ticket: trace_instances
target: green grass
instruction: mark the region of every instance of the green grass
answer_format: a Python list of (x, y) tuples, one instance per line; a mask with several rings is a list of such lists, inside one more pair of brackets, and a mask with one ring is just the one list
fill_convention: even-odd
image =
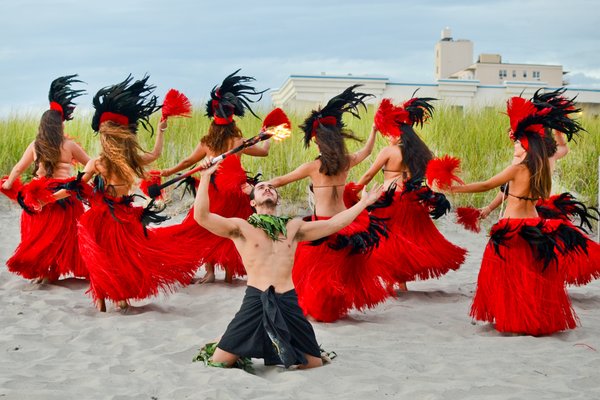
[[(462, 159), (462, 177), (465, 182), (484, 180), (499, 172), (509, 164), (512, 158), (512, 145), (507, 135), (508, 120), (501, 110), (488, 108), (466, 112), (453, 108), (439, 108), (431, 121), (422, 128), (416, 129), (423, 139), (437, 155), (449, 154)], [(600, 153), (600, 120), (582, 117), (582, 125), (588, 130), (577, 142), (569, 144), (571, 150), (567, 157), (558, 163), (554, 179), (555, 191), (570, 190), (588, 204), (597, 205), (598, 175), (598, 157)], [(298, 126), (306, 115), (289, 115), (295, 128), (292, 137), (282, 142), (273, 142), (268, 158), (243, 157), (242, 163), (249, 172), (262, 174), (267, 178), (285, 174), (304, 162), (314, 159), (318, 155), (314, 144), (307, 150), (303, 149), (302, 134)], [(200, 112), (195, 112), (191, 118), (172, 119), (166, 135), (163, 155), (152, 168), (163, 168), (175, 165), (193, 150), (202, 136), (207, 132), (210, 121)], [(14, 116), (0, 121), (0, 174), (7, 174), (36, 135), (39, 116)], [(90, 128), (91, 115), (80, 115), (74, 120), (66, 124), (66, 132), (81, 144), (91, 156), (98, 155), (100, 141)], [(370, 131), (374, 112), (371, 106), (360, 120), (350, 117), (345, 119), (348, 126), (361, 138), (365, 139)], [(456, 195), (451, 199), (455, 205), (468, 205), (481, 206), (494, 197), (496, 190), (487, 193), (468, 195)], [(283, 198), (296, 202), (303, 202), (306, 198), (308, 181), (293, 183), (281, 190)], [(350, 172), (350, 180), (357, 180), (367, 169), (377, 153), (386, 143), (382, 137), (378, 137), (373, 155)], [(250, 115), (237, 122), (247, 138), (259, 132), (261, 122)], [(143, 148), (152, 149), (154, 138), (141, 129), (139, 135)], [(362, 144), (349, 141), (348, 146), (351, 151), (358, 149)]]

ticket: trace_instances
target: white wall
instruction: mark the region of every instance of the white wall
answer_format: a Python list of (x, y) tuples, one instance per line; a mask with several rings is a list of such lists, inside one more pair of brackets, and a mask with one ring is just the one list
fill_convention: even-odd
[[(420, 97), (433, 97), (439, 99), (440, 103), (452, 106), (460, 106), (466, 108), (476, 108), (494, 106), (503, 106), (510, 97), (516, 96), (531, 97), (537, 89), (546, 87), (550, 90), (557, 89), (559, 85), (553, 86), (543, 82), (504, 82), (500, 85), (483, 85), (476, 80), (443, 79), (434, 84), (400, 83), (390, 82), (385, 78), (354, 77), (310, 76), (291, 75), (280, 89), (272, 92), (272, 99), (275, 106), (291, 111), (302, 111), (314, 108), (319, 105), (323, 105), (332, 97), (340, 93), (346, 88), (354, 84), (364, 84), (359, 90), (368, 93), (373, 94), (377, 97), (368, 101), (376, 104), (384, 97), (392, 99), (396, 102), (406, 101), (412, 96), (415, 90), (419, 89), (416, 95)], [(585, 111), (596, 115), (600, 115), (600, 90), (568, 88), (567, 93), (569, 97), (577, 96), (578, 103)]]

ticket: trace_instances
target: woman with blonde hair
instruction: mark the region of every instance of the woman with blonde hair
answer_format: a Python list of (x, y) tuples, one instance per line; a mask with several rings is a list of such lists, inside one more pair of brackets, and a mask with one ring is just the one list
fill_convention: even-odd
[(106, 312), (105, 298), (109, 299), (118, 304), (120, 308), (126, 308), (130, 299), (138, 300), (172, 290), (175, 286), (188, 284), (196, 271), (195, 262), (180, 251), (180, 246), (187, 246), (185, 241), (174, 241), (155, 228), (146, 227), (149, 222), (161, 222), (167, 219), (157, 214), (152, 201), (146, 208), (134, 204), (134, 196), (131, 192), (136, 179), (145, 177), (144, 166), (156, 160), (161, 154), (167, 121), (160, 122), (154, 148), (151, 152), (145, 152), (138, 143), (137, 134), (139, 124), (152, 132), (149, 116), (160, 108), (156, 96), (152, 96), (154, 87), (147, 84), (148, 76), (136, 81), (130, 76), (121, 83), (101, 89), (94, 97), (95, 112), (91, 126), (99, 135), (102, 153), (87, 164), (82, 179), (84, 183), (94, 178), (93, 193), (89, 196), (90, 208), (81, 218), (79, 231), (81, 252), (90, 272), (90, 291), (99, 309)]

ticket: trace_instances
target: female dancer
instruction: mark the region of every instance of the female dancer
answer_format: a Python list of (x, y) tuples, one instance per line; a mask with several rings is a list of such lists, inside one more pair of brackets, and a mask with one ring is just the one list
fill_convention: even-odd
[[(293, 272), (293, 279), (299, 298), (299, 302), (305, 313), (320, 321), (331, 322), (345, 316), (350, 308), (373, 307), (387, 297), (388, 293), (379, 278), (386, 270), (386, 265), (372, 262), (371, 251), (379, 242), (380, 236), (385, 235), (385, 224), (364, 210), (353, 223), (333, 236), (316, 242), (301, 242), (297, 248)], [(344, 139), (357, 139), (352, 132), (346, 129), (342, 121), (342, 113), (349, 112), (358, 117), (358, 108), (369, 95), (354, 91), (356, 84), (330, 100), (324, 108), (312, 112), (303, 125), (306, 148), (313, 139), (321, 154), (316, 160), (303, 164), (289, 174), (267, 181), (276, 188), (304, 178), (310, 178), (315, 202), (313, 220), (328, 219), (347, 208), (344, 202), (344, 190), (349, 169), (361, 162), (371, 153), (374, 146), (376, 131), (374, 126), (364, 147), (352, 155), (348, 153)]]
[[(571, 141), (576, 134), (583, 130), (579, 122), (570, 118), (571, 114), (581, 111), (575, 105), (574, 98), (570, 99), (563, 96), (566, 89), (560, 89), (542, 94), (538, 90), (530, 101), (539, 110), (550, 110), (553, 116), (552, 129), (547, 128), (542, 139), (548, 155), (549, 166), (552, 174), (556, 165), (556, 161), (564, 157), (569, 151), (566, 141)], [(579, 217), (578, 228), (585, 232), (592, 229), (591, 220), (597, 220), (598, 209), (587, 207), (568, 192), (550, 196), (548, 199), (539, 199), (535, 206), (538, 213), (544, 219), (560, 219), (570, 224), (572, 219)], [(593, 279), (600, 278), (600, 244), (590, 241), (587, 249), (589, 254), (599, 254), (597, 257), (590, 257), (590, 262), (577, 259), (579, 253), (571, 253), (569, 265), (566, 272), (566, 283), (573, 285), (585, 285)], [(482, 209), (480, 218), (484, 219), (507, 198), (507, 187), (503, 185), (502, 189), (490, 204)], [(518, 164), (522, 161), (518, 157), (513, 158), (513, 164)]]
[[(161, 176), (168, 176), (191, 166), (206, 157), (215, 157), (241, 144), (243, 140), (242, 132), (237, 126), (233, 116), (243, 117), (247, 108), (256, 117), (248, 103), (260, 100), (264, 91), (258, 92), (248, 84), (255, 78), (244, 76), (236, 76), (239, 69), (225, 78), (221, 85), (211, 90), (211, 99), (207, 104), (207, 116), (213, 119), (208, 132), (201, 140), (192, 154), (175, 166), (161, 171)], [(193, 207), (181, 224), (160, 228), (174, 237), (196, 238), (198, 244), (188, 249), (197, 255), (198, 265), (205, 264), (206, 274), (200, 281), (202, 283), (215, 282), (214, 266), (218, 265), (225, 270), (225, 282), (231, 282), (233, 277), (246, 275), (242, 261), (231, 240), (214, 235), (197, 224), (193, 217)], [(248, 179), (240, 161), (241, 154), (236, 154), (225, 159), (216, 173), (209, 190), (212, 212), (228, 218), (235, 217), (246, 219), (252, 214), (249, 195), (243, 190)], [(268, 156), (270, 144), (269, 140), (245, 149), (240, 153), (260, 157)], [(249, 99), (250, 94), (260, 96), (257, 100)]]
[(388, 145), (381, 150), (373, 164), (358, 182), (359, 187), (368, 184), (381, 169), (383, 176), (385, 189), (397, 184), (400, 188), (395, 194), (392, 206), (375, 210), (375, 215), (386, 219), (392, 238), (385, 242), (379, 254), (385, 257), (394, 257), (402, 252), (393, 248), (407, 241), (411, 244), (409, 252), (412, 256), (411, 262), (397, 262), (392, 273), (394, 280), (402, 290), (406, 290), (406, 282), (417, 279), (437, 278), (452, 270), (457, 270), (465, 260), (466, 250), (450, 242), (441, 234), (432, 221), (432, 216), (439, 219), (450, 207), (444, 195), (434, 192), (422, 183), (424, 179), (427, 165), (433, 158), (433, 153), (415, 132), (413, 126), (417, 124), (422, 126), (424, 121), (431, 117), (434, 107), (430, 104), (431, 98), (414, 98), (407, 101), (400, 107), (396, 107), (387, 99), (383, 99), (375, 119), (380, 131), (388, 140)]
[(91, 208), (81, 217), (79, 230), (81, 251), (90, 273), (90, 291), (99, 309), (106, 312), (105, 298), (112, 300), (122, 308), (126, 308), (128, 299), (141, 299), (158, 294), (161, 289), (166, 292), (178, 284), (188, 284), (192, 278), (196, 269), (195, 260), (188, 258), (179, 248), (190, 244), (182, 240), (174, 241), (156, 229), (146, 227), (147, 222), (160, 222), (165, 220), (152, 211), (152, 202), (145, 209), (133, 204), (134, 196), (130, 194), (135, 179), (144, 177), (144, 166), (158, 158), (162, 149), (164, 132), (167, 126), (166, 121), (160, 123), (153, 152), (144, 152), (138, 143), (137, 135), (138, 121), (145, 127), (149, 126), (149, 116), (158, 109), (156, 96), (150, 96), (155, 87), (147, 84), (148, 76), (132, 83), (133, 78), (129, 76), (123, 82), (100, 90), (94, 97), (95, 112), (91, 126), (99, 135), (102, 149), (99, 157), (91, 160), (86, 166), (82, 180), (87, 183), (94, 175), (94, 192), (90, 197)]
[[(2, 192), (13, 191), (24, 209), (21, 219), (21, 241), (14, 254), (7, 262), (8, 270), (27, 279), (35, 279), (40, 283), (56, 281), (59, 277), (72, 274), (77, 277), (88, 278), (88, 272), (81, 258), (78, 245), (77, 222), (84, 211), (81, 201), (74, 195), (56, 202), (52, 195), (61, 185), (74, 180), (71, 167), (74, 161), (83, 165), (89, 161), (89, 157), (76, 142), (66, 137), (64, 131), (64, 121), (72, 120), (75, 107), (72, 101), (85, 91), (71, 89), (71, 84), (81, 82), (75, 79), (76, 75), (59, 77), (52, 82), (49, 93), (50, 108), (42, 115), (36, 139), (28, 146), (20, 160), (13, 168), (8, 178), (3, 179)], [(34, 178), (29, 184), (22, 186), (18, 177), (34, 163)], [(47, 202), (52, 202), (41, 209), (41, 205)]]
[(537, 109), (531, 102), (519, 97), (513, 97), (508, 101), (507, 111), (511, 126), (510, 135), (514, 143), (514, 156), (522, 162), (510, 166), (487, 181), (451, 187), (452, 192), (465, 193), (486, 191), (508, 183), (506, 211), (501, 220), (492, 227), (489, 241), (484, 253), (476, 291), (471, 310), (471, 316), (478, 320), (494, 322), (497, 331), (537, 335), (543, 335), (577, 327), (577, 319), (565, 289), (564, 282), (568, 257), (575, 254), (586, 255), (589, 241), (579, 230), (561, 220), (539, 218), (534, 204), (540, 199), (547, 199), (551, 188), (551, 174), (547, 149), (543, 141), (547, 128), (554, 128), (557, 117), (548, 109)]

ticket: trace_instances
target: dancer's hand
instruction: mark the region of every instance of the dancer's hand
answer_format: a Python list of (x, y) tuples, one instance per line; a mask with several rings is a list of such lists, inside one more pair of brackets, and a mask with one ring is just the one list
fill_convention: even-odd
[(12, 188), (12, 184), (9, 184), (8, 180), (4, 182), (3, 181), (2, 188), (4, 190), (10, 190)]
[(212, 165), (212, 157), (208, 157), (200, 163), (202, 170), (200, 171), (200, 175), (203, 176), (209, 176), (213, 174), (218, 168), (222, 160)]
[(158, 129), (160, 133), (164, 133), (167, 129), (168, 125), (167, 119), (164, 120), (159, 122)]
[(479, 208), (480, 214), (480, 219), (485, 219), (491, 212), (492, 211), (490, 207), (488, 206), (487, 206), (480, 209)]
[(372, 187), (370, 191), (367, 192), (365, 187), (362, 191), (360, 202), (362, 202), (365, 206), (366, 207), (376, 202), (380, 197), (383, 192), (383, 185), (379, 184), (377, 184)]
[(168, 177), (168, 176), (172, 175), (172, 174), (169, 169), (162, 169), (164, 170), (160, 170), (160, 176), (164, 177)]

